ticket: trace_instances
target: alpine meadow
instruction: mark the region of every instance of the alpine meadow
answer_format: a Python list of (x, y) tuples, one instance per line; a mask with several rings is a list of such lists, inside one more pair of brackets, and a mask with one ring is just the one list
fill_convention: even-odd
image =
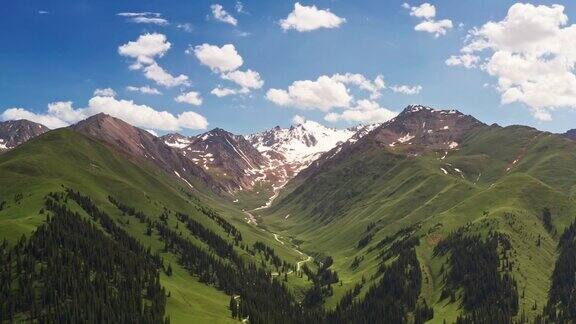
[(191, 1), (28, 1), (4, 3), (5, 16), (0, 23), (0, 175), (0, 323), (391, 323), (559, 323), (576, 323), (576, 27), (569, 19), (576, 17), (576, 5), (564, 0), (531, 3), (491, 0), (417, 2), (391, 1)]

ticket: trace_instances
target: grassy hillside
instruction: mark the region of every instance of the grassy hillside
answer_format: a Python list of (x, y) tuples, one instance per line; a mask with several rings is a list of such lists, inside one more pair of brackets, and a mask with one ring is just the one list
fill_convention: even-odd
[[(288, 185), (289, 190), (268, 210), (261, 212), (266, 225), (299, 243), (307, 253), (319, 252), (334, 257), (334, 266), (344, 283), (342, 287), (334, 287), (334, 295), (327, 299), (326, 306), (334, 307), (341, 296), (364, 278), (369, 278), (376, 273), (380, 262), (377, 249), (370, 249), (378, 242), (402, 229), (415, 224), (420, 224), (416, 235), (422, 238), (416, 250), (424, 278), (422, 295), (435, 310), (434, 322), (454, 321), (461, 311), (461, 296), (452, 301), (440, 297), (445, 281), (441, 270), (449, 266), (446, 257), (434, 256), (434, 247), (451, 233), (465, 227), (469, 234), (495, 232), (507, 236), (513, 248), (510, 253), (511, 273), (518, 285), (520, 309), (530, 316), (541, 313), (546, 301), (556, 254), (556, 242), (558, 235), (576, 216), (576, 204), (574, 200), (576, 181), (576, 143), (555, 135), (520, 126), (502, 128), (491, 126), (473, 132), (461, 143), (458, 150), (431, 152), (418, 156), (404, 155), (401, 149), (384, 148), (373, 142), (364, 143), (327, 161), (307, 178)], [(543, 208), (551, 208), (554, 231), (548, 232), (542, 224)], [(358, 267), (351, 266), (355, 259), (361, 260)]]
[[(178, 264), (176, 255), (163, 251), (164, 245), (156, 234), (150, 236), (146, 235), (146, 225), (135, 221), (125, 222), (121, 212), (108, 201), (108, 195), (137, 208), (156, 221), (165, 207), (171, 211), (189, 214), (193, 219), (222, 237), (230, 239), (219, 225), (199, 212), (198, 208), (209, 204), (242, 233), (244, 244), (251, 245), (258, 240), (274, 248), (279, 256), (288, 262), (295, 263), (301, 258), (295, 251), (277, 242), (271, 234), (246, 224), (245, 215), (219, 198), (205, 193), (200, 182), (191, 184), (199, 190), (190, 188), (188, 184), (144, 161), (138, 163), (130, 162), (124, 155), (97, 141), (67, 129), (61, 129), (46, 134), (30, 141), (19, 148), (0, 155), (0, 202), (5, 202), (0, 211), (0, 238), (6, 238), (13, 245), (23, 234), (28, 236), (46, 220), (46, 215), (39, 214), (45, 195), (51, 192), (62, 192), (64, 187), (78, 190), (93, 199), (97, 206), (119, 222), (127, 232), (153, 251), (160, 251), (166, 263), (170, 263), (174, 270), (172, 276), (161, 273), (161, 283), (170, 293), (166, 309), (173, 322), (233, 322), (228, 307), (230, 297), (211, 286), (201, 283)], [(259, 262), (259, 256), (254, 257), (239, 248), (238, 252), (245, 258)], [(206, 250), (206, 245), (190, 236), (189, 240)], [(168, 225), (175, 226), (176, 220), (172, 219)]]

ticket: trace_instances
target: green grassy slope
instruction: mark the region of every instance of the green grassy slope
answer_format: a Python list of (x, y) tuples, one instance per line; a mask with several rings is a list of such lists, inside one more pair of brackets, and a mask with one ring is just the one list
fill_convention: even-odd
[[(457, 228), (472, 224), (485, 224), (494, 230), (509, 235), (513, 248), (514, 275), (521, 293), (520, 306), (529, 316), (541, 311), (546, 299), (555, 258), (556, 237), (542, 227), (541, 216), (543, 208), (548, 207), (552, 210), (554, 224), (559, 233), (576, 215), (574, 197), (576, 182), (576, 143), (560, 137), (525, 127), (516, 126), (503, 128), (491, 126), (472, 133), (461, 143), (458, 150), (447, 152), (431, 152), (415, 157), (380, 147), (375, 143), (364, 143), (360, 148), (327, 162), (305, 180), (287, 185), (289, 189), (269, 210), (261, 212), (267, 226), (302, 243), (302, 248), (309, 253), (316, 251), (333, 256), (335, 260), (335, 268), (344, 282), (343, 287), (334, 287), (334, 296), (328, 299), (327, 306), (334, 306), (340, 297), (363, 277), (368, 278), (377, 270), (377, 251), (368, 252), (369, 248), (384, 237), (412, 224), (421, 222), (419, 233), (423, 238), (417, 250), (425, 277), (423, 295), (434, 308), (436, 316), (433, 322), (441, 322), (443, 318), (454, 321), (459, 311), (459, 304), (439, 299), (443, 284), (440, 271), (446, 260), (433, 256), (432, 251), (437, 243)], [(358, 242), (367, 235), (368, 224), (374, 224), (372, 241), (364, 248), (358, 249)], [(355, 257), (364, 257), (359, 267), (351, 270), (350, 264)], [(471, 227), (471, 231), (481, 231), (482, 226)], [(536, 311), (532, 310), (535, 300), (538, 306)], [(541, 236), (541, 245), (537, 246), (537, 238)]]
[[(13, 243), (23, 234), (29, 235), (47, 216), (38, 214), (45, 195), (52, 191), (63, 191), (62, 186), (73, 188), (91, 197), (101, 209), (116, 219), (120, 217), (120, 212), (106, 199), (110, 195), (143, 211), (155, 220), (164, 208), (188, 214), (203, 225), (226, 238), (224, 231), (208, 218), (198, 213), (196, 206), (207, 203), (218, 211), (241, 231), (246, 244), (261, 241), (274, 248), (281, 257), (293, 264), (301, 258), (295, 251), (277, 242), (271, 234), (247, 224), (244, 220), (245, 215), (221, 199), (206, 193), (200, 182), (191, 184), (199, 190), (194, 190), (174, 176), (166, 174), (152, 164), (143, 161), (139, 163), (131, 162), (121, 153), (113, 150), (102, 143), (67, 129), (59, 129), (34, 139), (16, 149), (0, 155), (0, 201), (6, 201), (6, 205), (0, 212), (0, 238), (6, 238)], [(186, 271), (177, 265), (175, 256), (169, 253), (162, 253), (163, 258), (174, 267), (174, 274), (169, 277), (162, 273), (162, 284), (172, 294), (168, 299), (167, 312), (173, 323), (207, 322), (233, 322), (228, 309), (229, 297), (216, 289), (199, 282)], [(134, 221), (123, 225), (128, 232), (154, 251), (163, 249), (163, 244), (155, 235), (145, 236), (145, 225)], [(201, 197), (204, 203), (190, 197), (194, 196)], [(244, 253), (245, 258), (252, 257)]]

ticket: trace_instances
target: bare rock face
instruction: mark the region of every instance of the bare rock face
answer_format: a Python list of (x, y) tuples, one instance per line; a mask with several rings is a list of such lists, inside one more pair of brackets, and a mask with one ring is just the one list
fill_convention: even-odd
[(236, 135), (219, 128), (215, 129), (197, 136), (188, 137), (178, 134), (169, 134), (161, 137), (164, 143), (176, 149), (186, 158), (209, 174), (217, 181), (223, 185), (230, 192), (246, 189), (252, 189), (258, 180), (263, 180), (265, 176), (264, 172), (269, 160), (257, 150), (241, 135)]
[(46, 126), (27, 120), (16, 120), (12, 121), (0, 122), (0, 151), (11, 149), (24, 143), (33, 138), (43, 134), (49, 130)]
[[(325, 152), (355, 136), (365, 135), (367, 128), (363, 126), (349, 129), (337, 129), (329, 128), (312, 121), (307, 121), (301, 124), (287, 128), (276, 127), (259, 133), (246, 136), (236, 135), (218, 128), (202, 134), (188, 137), (178, 134), (169, 134), (161, 137), (165, 144), (178, 150), (181, 154), (201, 168), (232, 193), (239, 190), (250, 190), (260, 183), (270, 186), (276, 191), (303, 169), (319, 157)], [(372, 124), (371, 129), (377, 126)]]
[(456, 149), (464, 136), (474, 129), (487, 126), (471, 116), (463, 114), (456, 110), (438, 110), (423, 106), (417, 105), (411, 105), (406, 108), (395, 118), (384, 124), (374, 131), (371, 135), (376, 141), (391, 148), (401, 148), (409, 153), (418, 154), (424, 151), (437, 150), (447, 150)]
[(366, 150), (371, 150), (375, 147), (401, 154), (414, 156), (433, 151), (439, 151), (446, 155), (448, 151), (458, 149), (461, 142), (476, 130), (488, 126), (471, 116), (463, 114), (456, 110), (437, 110), (429, 107), (418, 105), (412, 105), (405, 108), (399, 115), (387, 122), (380, 125), (370, 125), (358, 130), (355, 135), (346, 142), (325, 153), (298, 174), (298, 178), (304, 179), (319, 172), (324, 164), (328, 162), (335, 164), (345, 160), (354, 155), (361, 155)]
[(186, 182), (188, 186), (193, 187), (192, 183), (199, 180), (215, 191), (219, 192), (225, 189), (216, 182), (202, 169), (183, 156), (175, 149), (165, 144), (164, 141), (146, 131), (131, 125), (121, 120), (102, 113), (93, 116), (69, 127), (74, 130), (104, 142), (114, 147), (135, 160), (147, 160), (159, 166), (167, 172), (180, 178)]

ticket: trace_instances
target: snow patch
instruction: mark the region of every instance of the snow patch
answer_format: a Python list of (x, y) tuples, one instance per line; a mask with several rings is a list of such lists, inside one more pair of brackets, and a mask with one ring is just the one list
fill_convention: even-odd
[(410, 135), (408, 132), (408, 134), (398, 139), (398, 142), (403, 143), (405, 143), (413, 139), (416, 136)]

